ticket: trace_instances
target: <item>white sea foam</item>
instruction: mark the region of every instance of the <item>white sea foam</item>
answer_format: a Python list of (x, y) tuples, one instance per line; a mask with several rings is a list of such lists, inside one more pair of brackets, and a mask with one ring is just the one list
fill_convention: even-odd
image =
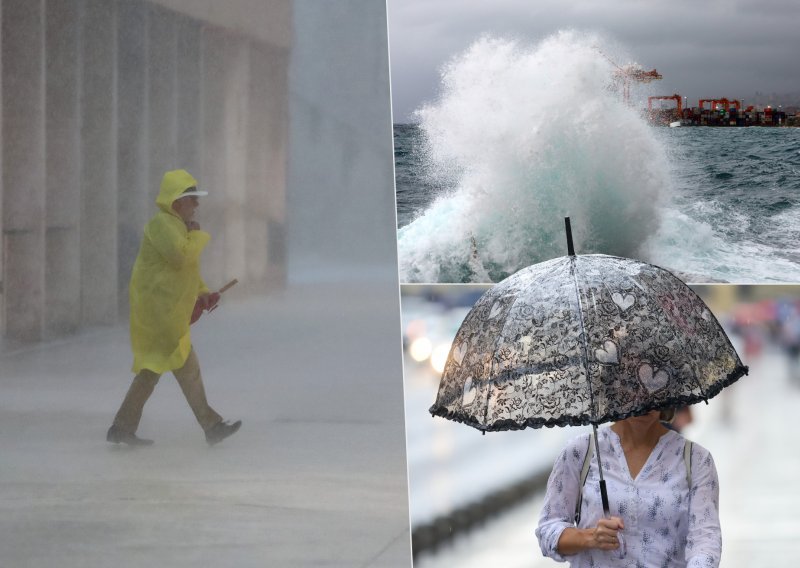
[[(648, 261), (665, 268), (678, 270), (681, 277), (690, 282), (703, 282), (712, 281), (744, 284), (795, 281), (800, 280), (800, 264), (785, 255), (786, 251), (776, 250), (747, 236), (750, 219), (744, 215), (737, 215), (731, 222), (730, 228), (742, 234), (739, 238), (725, 238), (708, 223), (691, 217), (669, 206), (661, 211), (662, 222), (659, 230), (643, 247), (642, 254)], [(777, 224), (776, 230), (781, 230), (785, 227), (792, 228), (787, 214), (786, 225)]]
[(660, 229), (660, 206), (669, 195), (670, 179), (665, 150), (636, 110), (623, 103), (611, 80), (615, 68), (601, 52), (604, 41), (595, 35), (563, 30), (533, 46), (514, 40), (483, 37), (444, 67), (440, 98), (417, 112), (427, 144), (428, 169), (432, 176), (455, 177), (454, 190), (436, 201), (420, 217), (398, 231), (400, 272), (402, 281), (467, 281), (475, 278), (470, 265), (471, 237), (475, 238), (480, 260), (495, 281), (525, 266), (566, 253), (563, 218), (570, 215), (577, 253), (597, 252), (640, 258), (647, 247), (641, 246)]

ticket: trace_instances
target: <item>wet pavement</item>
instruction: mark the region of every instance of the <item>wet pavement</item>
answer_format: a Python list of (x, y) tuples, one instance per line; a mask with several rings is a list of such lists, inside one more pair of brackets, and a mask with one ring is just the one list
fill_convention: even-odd
[(0, 564), (4, 567), (92, 567), (308, 566), (407, 567), (411, 564), (408, 512), (397, 292), (367, 285), (297, 287), (256, 301), (226, 302), (191, 328), (210, 403), (227, 419), (243, 419), (241, 431), (217, 446), (209, 448), (172, 375), (164, 375), (147, 405), (138, 434), (155, 440), (153, 447), (133, 448), (108, 444), (104, 435), (129, 385), (131, 359), (126, 325), (88, 330), (74, 337), (0, 353)]

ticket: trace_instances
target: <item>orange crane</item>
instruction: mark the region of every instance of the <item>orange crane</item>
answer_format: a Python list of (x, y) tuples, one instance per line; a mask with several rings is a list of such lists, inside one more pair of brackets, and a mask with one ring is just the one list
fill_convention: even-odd
[(653, 81), (663, 79), (662, 75), (658, 73), (656, 69), (645, 71), (639, 64), (628, 64), (624, 66), (620, 66), (601, 50), (597, 47), (595, 47), (599, 53), (613, 65), (616, 69), (613, 74), (614, 80), (622, 84), (623, 100), (625, 103), (630, 104), (630, 86), (631, 82), (648, 83)]
[(669, 96), (652, 96), (648, 97), (648, 111), (652, 111), (652, 100), (675, 100), (677, 105), (677, 112), (679, 116), (682, 114), (682, 97), (676, 93)]
[(731, 105), (735, 107), (737, 111), (741, 111), (741, 104), (739, 100), (734, 99), (730, 100), (724, 98), (717, 101), (724, 105), (726, 111), (729, 110)]
[(721, 106), (726, 112), (730, 110), (730, 106), (733, 105), (737, 111), (741, 110), (741, 102), (735, 99), (731, 100), (724, 98), (719, 99), (699, 99), (699, 107), (702, 112), (705, 103), (707, 102), (711, 103), (711, 110), (716, 110), (717, 106)]
[(654, 80), (659, 80), (664, 77), (654, 69), (646, 71), (639, 66), (634, 64), (620, 68), (614, 73), (615, 79), (621, 81), (623, 89), (623, 98), (624, 102), (630, 104), (630, 85), (632, 81), (643, 83), (648, 83)]

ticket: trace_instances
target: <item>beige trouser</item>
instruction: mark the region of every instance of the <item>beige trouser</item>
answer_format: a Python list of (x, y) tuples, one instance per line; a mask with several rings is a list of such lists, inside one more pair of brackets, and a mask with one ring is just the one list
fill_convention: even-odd
[[(200, 371), (198, 359), (192, 347), (184, 366), (172, 371), (179, 384), (184, 395), (201, 427), (207, 430), (222, 420), (221, 416), (214, 411), (208, 404)], [(135, 377), (119, 410), (114, 419), (114, 425), (124, 432), (135, 433), (139, 425), (144, 406), (158, 382), (160, 375), (144, 368)]]

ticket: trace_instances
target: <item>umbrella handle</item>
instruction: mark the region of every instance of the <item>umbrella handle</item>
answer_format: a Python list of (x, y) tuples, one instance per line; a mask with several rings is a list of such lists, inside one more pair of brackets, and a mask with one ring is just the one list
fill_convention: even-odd
[(603, 477), (603, 471), (600, 451), (596, 424), (592, 424), (593, 430), (593, 436), (595, 447), (595, 452), (598, 464), (599, 484), (604, 514), (605, 518), (610, 516), (610, 510), (608, 497), (606, 483)]
[(599, 483), (600, 485), (600, 489), (603, 508), (604, 513), (605, 517), (610, 517), (610, 512), (609, 503), (605, 480), (601, 479)]

